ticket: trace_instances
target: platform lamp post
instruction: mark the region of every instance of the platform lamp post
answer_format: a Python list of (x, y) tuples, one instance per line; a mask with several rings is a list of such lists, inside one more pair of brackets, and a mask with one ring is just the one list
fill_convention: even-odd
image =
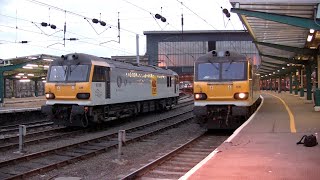
[(292, 76), (293, 75), (291, 71), (289, 74), (290, 88), (289, 86), (290, 90), (290, 94), (294, 93), (293, 92), (293, 87), (292, 89), (293, 83), (292, 85), (293, 81)]
[(35, 97), (38, 97), (38, 80), (36, 79), (34, 80), (35, 84)]
[(300, 72), (296, 71), (295, 70), (294, 79), (294, 84), (295, 86), (294, 91), (294, 95), (297, 96), (298, 94), (298, 85), (299, 87), (298, 78), (298, 73)]
[(2, 107), (4, 102), (4, 83), (3, 72), (5, 71), (1, 71), (0, 69), (0, 107)]
[(309, 60), (305, 66), (306, 72), (306, 80), (307, 96), (307, 100), (310, 101), (312, 100), (311, 91), (312, 86), (311, 85), (311, 72), (312, 74), (311, 69), (311, 65)]
[(314, 104), (315, 102), (314, 110), (316, 111), (320, 111), (320, 84), (319, 82), (320, 78), (319, 80), (320, 74), (320, 55), (315, 56), (317, 57), (317, 68), (316, 81), (318, 84), (317, 88), (315, 89), (313, 93), (315, 93), (314, 96)]

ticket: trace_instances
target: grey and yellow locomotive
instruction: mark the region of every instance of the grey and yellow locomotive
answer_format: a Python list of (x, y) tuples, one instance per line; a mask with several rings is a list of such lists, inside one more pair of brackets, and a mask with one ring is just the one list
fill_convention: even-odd
[(236, 52), (228, 51), (210, 51), (210, 52), (200, 57), (195, 61), (194, 68), (194, 114), (200, 123), (204, 123), (208, 129), (235, 129), (253, 112), (260, 96), (259, 80), (259, 76), (256, 72), (255, 68), (249, 60), (243, 55)]
[(51, 117), (55, 124), (67, 126), (80, 126), (85, 127), (89, 125), (120, 118), (134, 115), (145, 112), (168, 109), (177, 103), (179, 94), (178, 85), (178, 75), (174, 72), (170, 70), (152, 66), (145, 66), (111, 60), (85, 54), (76, 53), (63, 56), (57, 60), (53, 61), (49, 67), (45, 88), (46, 98), (47, 98), (46, 105), (42, 107), (42, 111)]

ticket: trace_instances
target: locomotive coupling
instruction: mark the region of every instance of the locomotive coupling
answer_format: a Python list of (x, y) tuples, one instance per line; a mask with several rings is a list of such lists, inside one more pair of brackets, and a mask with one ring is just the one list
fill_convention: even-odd
[(202, 116), (207, 115), (207, 107), (205, 106), (194, 106), (193, 111), (194, 115), (198, 116)]
[(72, 115), (83, 115), (85, 113), (85, 109), (84, 106), (74, 105), (72, 105), (71, 114)]

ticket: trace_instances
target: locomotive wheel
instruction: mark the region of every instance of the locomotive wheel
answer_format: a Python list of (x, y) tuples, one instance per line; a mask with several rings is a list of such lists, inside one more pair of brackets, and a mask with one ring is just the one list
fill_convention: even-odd
[(85, 114), (86, 115), (81, 116), (83, 115), (80, 116), (80, 120), (82, 127), (86, 128), (87, 126), (88, 128), (89, 123), (87, 115)]

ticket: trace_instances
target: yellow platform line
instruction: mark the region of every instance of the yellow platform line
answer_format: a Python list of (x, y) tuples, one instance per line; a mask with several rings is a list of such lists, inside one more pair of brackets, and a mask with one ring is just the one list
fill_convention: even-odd
[(284, 105), (289, 115), (290, 121), (290, 127), (291, 133), (296, 133), (296, 129), (295, 124), (294, 116), (291, 111), (287, 104), (279, 97), (275, 95), (269, 93), (263, 92), (263, 93), (271, 95), (279, 99)]

